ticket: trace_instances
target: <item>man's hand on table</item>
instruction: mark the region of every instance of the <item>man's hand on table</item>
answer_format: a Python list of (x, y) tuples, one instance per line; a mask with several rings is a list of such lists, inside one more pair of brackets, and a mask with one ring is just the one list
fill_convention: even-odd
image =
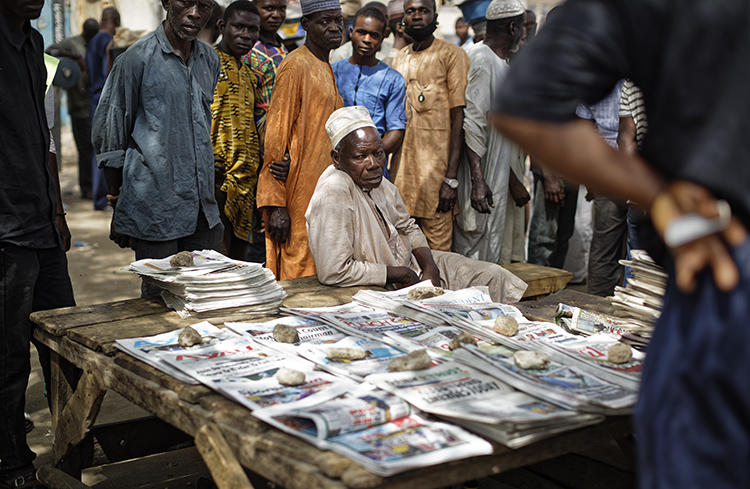
[(284, 244), (289, 238), (291, 224), (289, 215), (286, 207), (267, 207), (265, 214), (266, 218), (265, 223), (265, 229), (272, 241), (278, 244)]
[[(727, 247), (740, 246), (747, 238), (747, 231), (739, 221), (733, 217), (726, 229), (721, 232), (702, 237), (671, 250), (675, 259), (676, 283), (683, 292), (690, 293), (696, 288), (696, 275), (706, 267), (711, 267), (716, 284), (720, 290), (730, 291), (738, 285), (739, 273)], [(717, 201), (705, 188), (687, 181), (678, 181), (669, 185), (658, 194), (651, 205), (650, 212), (654, 226), (663, 238), (667, 228), (673, 220), (689, 213), (696, 213), (711, 219), (718, 218)]]
[(386, 284), (393, 284), (401, 288), (413, 285), (419, 282), (419, 278), (414, 271), (407, 267), (401, 266), (387, 266), (387, 273)]

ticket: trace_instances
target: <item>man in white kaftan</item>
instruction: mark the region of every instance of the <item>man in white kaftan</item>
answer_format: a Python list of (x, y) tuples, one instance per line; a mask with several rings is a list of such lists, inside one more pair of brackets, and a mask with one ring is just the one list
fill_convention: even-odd
[[(415, 283), (419, 277), (432, 280), (449, 289), (459, 289), (474, 285), (487, 285), (494, 300), (508, 303), (519, 301), (526, 288), (526, 283), (498, 265), (476, 261), (454, 253), (429, 250), (425, 236), (409, 214), (398, 189), (389, 181), (382, 178), (382, 168), (378, 159), (383, 146), (365, 108), (363, 114), (358, 110), (362, 107), (345, 107), (334, 112), (326, 125), (334, 149), (334, 164), (326, 169), (319, 179), (306, 213), (309, 246), (315, 261), (318, 279), (324, 284), (344, 286), (367, 285), (383, 286)], [(394, 270), (406, 270), (411, 279), (395, 278)], [(356, 157), (362, 162), (357, 169)], [(378, 179), (378, 167), (381, 173)]]

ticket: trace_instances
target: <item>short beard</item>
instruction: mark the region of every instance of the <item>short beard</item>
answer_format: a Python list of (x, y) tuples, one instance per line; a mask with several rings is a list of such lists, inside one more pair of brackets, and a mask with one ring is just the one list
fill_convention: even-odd
[(437, 29), (438, 23), (435, 19), (432, 23), (422, 28), (415, 29), (407, 26), (405, 30), (406, 34), (417, 42), (422, 41), (430, 37), (434, 32)]

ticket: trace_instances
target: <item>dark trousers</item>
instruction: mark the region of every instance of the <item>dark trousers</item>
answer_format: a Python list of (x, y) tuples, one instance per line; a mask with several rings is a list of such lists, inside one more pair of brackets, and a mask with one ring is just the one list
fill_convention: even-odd
[(601, 296), (608, 296), (614, 294), (614, 287), (623, 282), (623, 268), (618, 262), (626, 256), (627, 220), (628, 207), (626, 203), (597, 196), (594, 200), (592, 214), (593, 233), (590, 250), (588, 269), (588, 293)]
[[(66, 255), (60, 248), (36, 249), (21, 247), (6, 243), (0, 243), (0, 479), (4, 473), (30, 465), (36, 455), (28, 448), (24, 426), (25, 397), (30, 371), (30, 342), (32, 338), (32, 324), (28, 318), (31, 312), (75, 305), (71, 283), (68, 272)], [(49, 386), (49, 352), (46, 347), (35, 342), (42, 367), (45, 381)]]
[(91, 122), (89, 117), (74, 117), (72, 120), (72, 130), (78, 153), (78, 178), (79, 186), (82, 196), (92, 196), (92, 173), (91, 162), (94, 157), (94, 151), (91, 139)]
[(750, 389), (747, 382), (750, 377), (750, 329), (747, 324), (750, 313), (750, 241), (746, 241), (732, 252), (740, 273), (740, 281), (736, 289), (728, 293), (718, 290), (709, 269), (700, 273), (694, 293), (686, 294), (677, 289), (671, 272), (661, 317), (656, 324), (654, 335), (649, 345), (634, 419), (637, 444), (639, 488), (644, 489), (674, 489), (693, 488), (734, 489), (750, 487)]
[(563, 206), (548, 202), (545, 198), (542, 178), (535, 176), (534, 189), (534, 211), (529, 228), (528, 261), (534, 264), (559, 268), (563, 267), (567, 253), (569, 241), (575, 231), (575, 216), (577, 207), (578, 191), (578, 186), (564, 187), (565, 198)]
[[(202, 209), (199, 210), (197, 227), (193, 234), (182, 238), (166, 241), (153, 241), (131, 238), (131, 246), (134, 250), (136, 260), (148, 258), (165, 258), (180, 251), (191, 251), (209, 249), (221, 251), (224, 226), (220, 223), (210, 229)], [(161, 289), (149, 282), (142, 280), (141, 298), (160, 296)]]

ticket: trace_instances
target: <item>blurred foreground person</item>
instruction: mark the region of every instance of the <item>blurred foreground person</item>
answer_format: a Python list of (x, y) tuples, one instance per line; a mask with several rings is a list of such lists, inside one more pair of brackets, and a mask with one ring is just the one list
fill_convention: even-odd
[[(153, 32), (140, 40), (118, 57), (104, 88), (94, 119), (93, 138), (99, 164), (104, 170), (108, 188), (107, 198), (114, 209), (110, 238), (122, 247), (130, 246), (135, 252), (135, 259), (163, 258), (184, 250), (221, 249), (223, 229), (214, 193), (214, 155), (210, 137), (212, 96), (219, 74), (219, 61), (216, 51), (196, 37), (212, 13), (212, 0), (161, 0), (167, 12), (165, 21)], [(141, 289), (143, 298), (159, 295), (159, 288), (144, 281)]]
[[(599, 0), (568, 0), (520, 57), (499, 93), (497, 127), (555, 170), (603, 195), (630, 201), (649, 211), (657, 230), (667, 241), (674, 259), (662, 313), (650, 344), (635, 419), (641, 489), (700, 487), (735, 489), (750, 487), (750, 390), (747, 383), (750, 376), (750, 327), (750, 249), (746, 229), (750, 222), (750, 138), (750, 94), (748, 90), (750, 42), (747, 1), (731, 0), (719, 4), (709, 0), (692, 2), (689, 8), (677, 0), (630, 0), (624, 3)], [(649, 131), (643, 142), (642, 157), (618, 151), (603, 143), (592, 124), (573, 118), (578, 103), (591, 104), (604, 97), (621, 78), (629, 78), (642, 89), (649, 116)]]
[(320, 177), (306, 214), (310, 248), (315, 260), (318, 279), (325, 284), (343, 286), (368, 285), (403, 287), (428, 279), (436, 286), (458, 289), (474, 285), (487, 285), (493, 300), (509, 303), (519, 301), (527, 286), (523, 281), (498, 265), (474, 260), (455, 253), (431, 250), (424, 235), (407, 211), (398, 189), (383, 177), (385, 154), (380, 136), (365, 107), (355, 106), (336, 110), (325, 124), (333, 149), (331, 156), (333, 162)]
[[(46, 72), (43, 56), (43, 39), (40, 33), (31, 27), (30, 20), (40, 17), (43, 3), (32, 0), (0, 0), (0, 82), (3, 88), (0, 92), (0, 213), (0, 488), (36, 489), (45, 487), (36, 481), (33, 462), (35, 455), (27, 444), (24, 414), (25, 400), (30, 371), (30, 344), (33, 326), (29, 319), (30, 312), (75, 305), (65, 254), (71, 243), (60, 193), (56, 159), (50, 153), (50, 135), (45, 110)], [(39, 344), (37, 348), (45, 382), (49, 385), (49, 351)]]

